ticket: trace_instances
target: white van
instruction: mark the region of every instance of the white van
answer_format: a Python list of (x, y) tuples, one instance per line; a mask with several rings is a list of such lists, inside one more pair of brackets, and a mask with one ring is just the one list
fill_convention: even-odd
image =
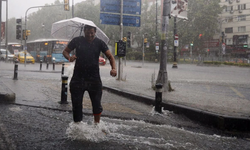
[[(0, 49), (0, 59), (1, 61), (5, 61), (6, 59), (6, 49)], [(7, 60), (9, 61), (13, 61), (14, 55), (13, 54), (8, 51), (10, 50), (7, 50), (7, 55), (8, 53)]]

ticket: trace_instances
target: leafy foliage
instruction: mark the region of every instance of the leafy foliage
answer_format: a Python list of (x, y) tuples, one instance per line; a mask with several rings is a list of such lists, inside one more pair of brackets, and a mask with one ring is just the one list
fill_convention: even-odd
[[(201, 46), (201, 39), (198, 39), (199, 34), (203, 34), (202, 39), (211, 39), (215, 32), (218, 32), (218, 20), (217, 22), (218, 14), (223, 10), (219, 5), (219, 0), (189, 0), (189, 4), (188, 21), (181, 20), (177, 23), (180, 47), (193, 41), (194, 41), (194, 46)], [(161, 18), (161, 7), (158, 2), (157, 11), (155, 1), (151, 2), (146, 0), (142, 2), (141, 19), (141, 27), (123, 27), (123, 36), (127, 36), (128, 31), (132, 33), (133, 41), (132, 40), (133, 45), (131, 49), (127, 49), (131, 52), (136, 51), (141, 52), (143, 41), (142, 36), (147, 37), (149, 44), (150, 42), (149, 48), (145, 48), (145, 53), (152, 53), (154, 56), (155, 48), (155, 43), (156, 41), (160, 42), (160, 22), (158, 22), (158, 26), (156, 26), (156, 22)], [(51, 38), (50, 32), (52, 24), (57, 21), (73, 17), (72, 16), (72, 11), (64, 11), (63, 7), (63, 3), (59, 0), (55, 0), (53, 4), (58, 6), (51, 6), (51, 4), (46, 4), (47, 7), (35, 8), (39, 10), (37, 12), (27, 14), (27, 29), (31, 30), (31, 34), (28, 38), (28, 41), (37, 39), (46, 38)], [(114, 46), (114, 43), (120, 39), (121, 39), (120, 26), (112, 25), (108, 25), (100, 24), (100, 20), (99, 16), (100, 12), (100, 5), (94, 5), (92, 0), (86, 0), (79, 3), (75, 4), (74, 9), (74, 17), (78, 17), (86, 19), (91, 20), (100, 28), (105, 32), (110, 39), (110, 45)], [(10, 18), (9, 21), (8, 34), (9, 42), (18, 42), (15, 38), (15, 30), (16, 26), (15, 19), (17, 18)], [(173, 44), (173, 19), (170, 19), (169, 35), (168, 42), (171, 47)], [(22, 18), (23, 22), (24, 25), (24, 18)], [(61, 4), (61, 6), (57, 5)]]
[[(180, 42), (183, 46), (192, 42), (194, 43), (194, 47), (202, 47), (202, 45), (203, 41), (207, 40), (212, 39), (215, 33), (218, 33), (218, 25), (219, 27), (218, 20), (219, 14), (221, 13), (222, 9), (219, 4), (220, 0), (190, 0), (189, 2), (188, 21), (183, 20), (179, 22), (178, 21), (177, 27), (178, 25), (178, 30)], [(199, 34), (202, 34), (202, 36), (199, 40)]]

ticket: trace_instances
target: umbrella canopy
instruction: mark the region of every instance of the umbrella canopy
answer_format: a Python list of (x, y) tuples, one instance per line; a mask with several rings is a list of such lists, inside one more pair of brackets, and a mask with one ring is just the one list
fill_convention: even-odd
[(109, 41), (109, 39), (103, 31), (95, 25), (92, 21), (76, 17), (75, 18), (67, 19), (56, 22), (52, 24), (51, 34), (54, 38), (61, 39), (68, 39), (70, 40), (75, 37), (82, 35), (84, 36), (84, 32), (83, 32), (85, 24), (91, 26), (96, 27), (96, 36), (101, 39), (107, 44)]

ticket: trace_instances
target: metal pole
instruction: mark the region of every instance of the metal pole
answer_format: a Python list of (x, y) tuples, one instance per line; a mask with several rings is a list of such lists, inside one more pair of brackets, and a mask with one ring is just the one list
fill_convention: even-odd
[[(5, 30), (5, 44), (7, 50), (8, 48), (8, 0), (6, 0), (6, 17)], [(7, 54), (7, 53), (6, 52), (6, 54)], [(6, 56), (6, 58), (7, 58), (7, 57)]]
[[(157, 7), (158, 3), (157, 2), (159, 0), (156, 0), (156, 30), (155, 33), (156, 31), (155, 36), (155, 43), (158, 42), (158, 33), (157, 29), (158, 25), (158, 15), (157, 11), (158, 13)], [(157, 63), (158, 59), (158, 51), (157, 53), (158, 49), (157, 51), (156, 47), (155, 45), (155, 56), (156, 58), (155, 60)]]
[(13, 81), (14, 80), (18, 80), (17, 75), (18, 77), (18, 62), (19, 61), (15, 60), (14, 73)]
[(157, 84), (156, 85), (155, 101), (155, 111), (161, 113), (162, 113), (162, 85), (163, 84), (159, 83)]
[(62, 69), (61, 74), (64, 75), (64, 64), (65, 66), (64, 62), (62, 65)]
[(55, 70), (55, 61), (53, 59), (53, 70)]
[[(174, 49), (172, 50), (174, 50), (173, 55), (174, 53), (174, 58), (173, 62), (174, 60), (172, 68), (178, 68), (177, 63), (176, 57), (177, 53), (176, 55), (176, 50), (177, 46), (174, 45)], [(177, 17), (175, 15), (174, 20), (174, 34), (173, 35), (175, 41), (175, 36), (177, 33), (177, 28), (176, 21)]]
[(72, 18), (74, 18), (74, 0), (72, 0)]
[(47, 64), (46, 68), (48, 71), (49, 65), (49, 61), (47, 59)]
[(42, 69), (42, 60), (40, 60), (40, 72)]
[(168, 85), (168, 80), (166, 67), (167, 63), (167, 50), (168, 42), (167, 44), (168, 36), (168, 28), (169, 24), (170, 10), (170, 0), (164, 0), (163, 4), (163, 8), (162, 25), (162, 29), (161, 44), (162, 42), (161, 51), (160, 70), (159, 71), (156, 83), (160, 83), (163, 84), (164, 90), (165, 91), (167, 91)]
[[(1, 39), (2, 35), (2, 29), (1, 31), (2, 27), (2, 0), (0, 0), (0, 31), (1, 29), (0, 34), (0, 45), (2, 42), (2, 37)], [(6, 58), (7, 58), (7, 57), (6, 56)]]
[(58, 103), (63, 104), (68, 104), (67, 99), (67, 93), (68, 89), (67, 91), (68, 87), (67, 89), (68, 83), (68, 76), (62, 76), (61, 79), (62, 77), (62, 81), (61, 96), (61, 101)]
[[(121, 0), (121, 6), (120, 21), (120, 38), (122, 41), (123, 37), (123, 0)], [(123, 68), (122, 57), (119, 57), (119, 61), (118, 74), (118, 80), (122, 80), (123, 72)]]
[(145, 45), (144, 40), (144, 35), (143, 33), (142, 40), (143, 47), (142, 54), (142, 66), (144, 66), (144, 43)]

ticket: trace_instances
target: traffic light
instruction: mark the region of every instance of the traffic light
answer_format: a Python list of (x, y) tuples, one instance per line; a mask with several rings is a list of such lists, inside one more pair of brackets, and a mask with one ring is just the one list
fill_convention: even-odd
[(25, 30), (22, 30), (23, 32), (22, 31), (23, 35), (22, 33), (23, 37), (22, 39), (25, 40), (27, 39), (26, 35), (26, 31)]
[(147, 43), (147, 38), (144, 38), (144, 43)]
[(21, 24), (22, 20), (20, 19), (16, 19), (16, 23), (19, 24)]
[(123, 42), (127, 42), (127, 37), (123, 37)]
[(64, 9), (65, 11), (69, 11), (70, 7), (69, 9), (69, 0), (64, 0)]
[(199, 34), (199, 40), (202, 36), (202, 34)]
[(20, 40), (21, 38), (22, 26), (20, 25), (16, 25), (16, 39)]
[(127, 39), (127, 45), (129, 49), (131, 46), (131, 39), (132, 41), (131, 36), (131, 32), (128, 32)]
[(116, 42), (115, 45), (115, 55), (117, 55), (119, 57), (124, 57), (126, 54), (126, 43), (121, 40), (118, 41), (120, 42)]
[(191, 45), (189, 46), (193, 46), (193, 42), (189, 44)]
[(26, 36), (29, 36), (30, 34), (30, 30), (26, 30)]

